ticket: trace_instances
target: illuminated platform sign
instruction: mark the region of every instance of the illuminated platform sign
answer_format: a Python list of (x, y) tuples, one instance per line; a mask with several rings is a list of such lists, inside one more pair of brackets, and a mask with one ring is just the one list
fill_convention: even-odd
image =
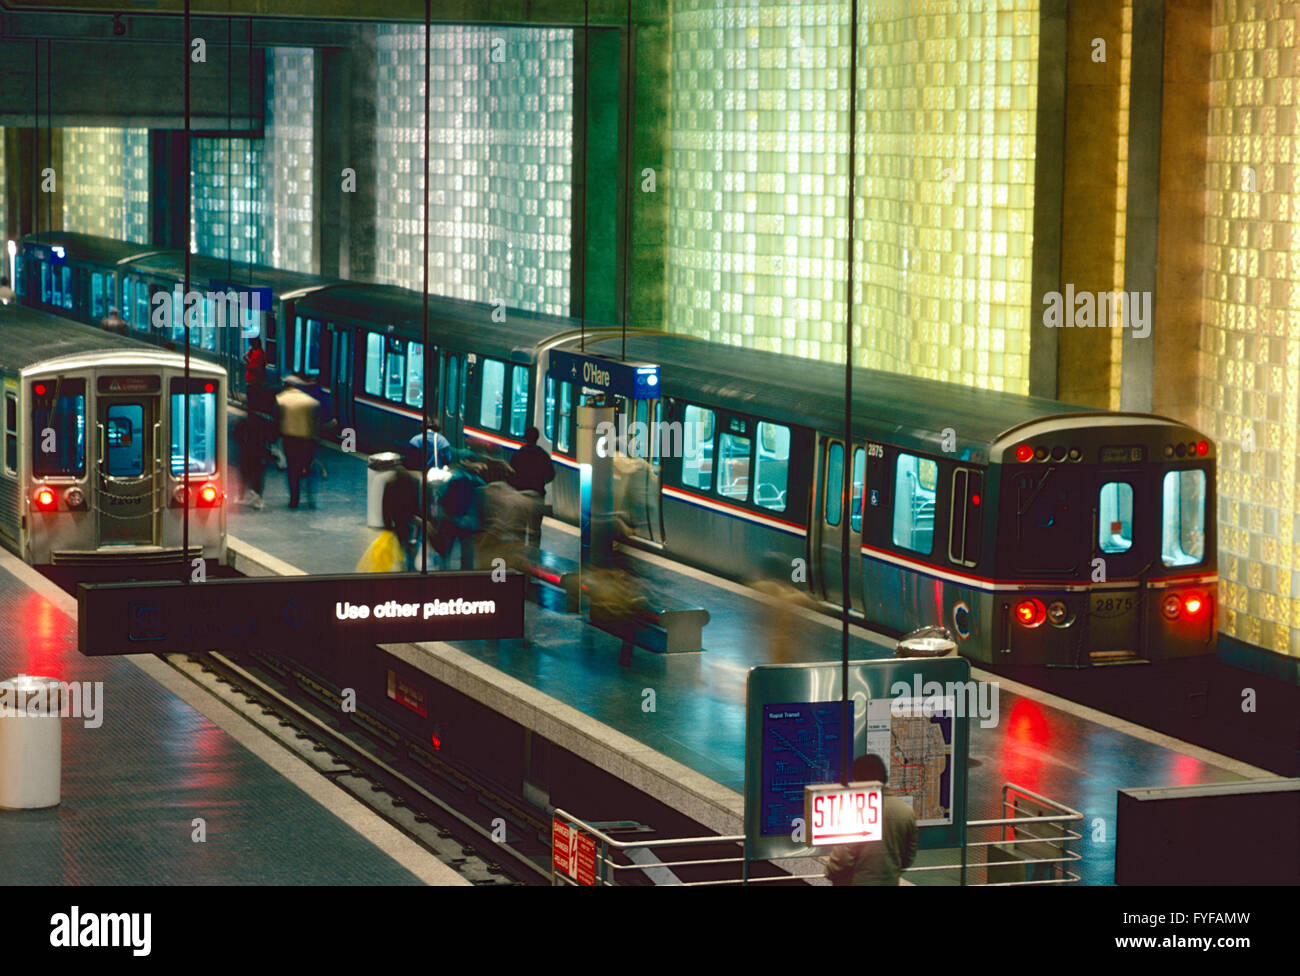
[(91, 656), (143, 653), (188, 653), (392, 643), (517, 638), (523, 637), (523, 577), (509, 572), (504, 579), (486, 571), (428, 574), (361, 574), (342, 576), (215, 579), (199, 583), (172, 581), (81, 584), (78, 588), (78, 638), (81, 654)]
[(877, 841), (883, 840), (883, 786), (877, 782), (863, 782), (848, 785), (836, 784), (805, 787), (805, 822), (807, 826), (809, 842), (812, 846)]
[(551, 350), (548, 373), (552, 379), (569, 382), (632, 399), (653, 399), (661, 396), (659, 388), (659, 366), (651, 364), (627, 363), (599, 356)]

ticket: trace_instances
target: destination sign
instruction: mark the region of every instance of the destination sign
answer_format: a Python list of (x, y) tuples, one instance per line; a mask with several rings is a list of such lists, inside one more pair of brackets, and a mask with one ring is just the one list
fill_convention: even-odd
[(200, 583), (169, 581), (81, 584), (78, 588), (78, 647), (84, 656), (148, 653), (181, 653), (308, 648), (356, 643), (389, 643), (516, 638), (523, 637), (523, 577), (516, 573), (496, 574), (488, 571), (428, 574), (359, 574), (343, 576), (213, 579)]
[(122, 393), (159, 392), (161, 388), (161, 377), (155, 373), (151, 375), (100, 376), (97, 380), (97, 389), (99, 393)]
[(1106, 446), (1101, 448), (1099, 460), (1101, 464), (1143, 462), (1145, 452), (1143, 447), (1139, 445), (1131, 446)]
[(661, 396), (659, 388), (659, 366), (651, 364), (627, 363), (599, 356), (551, 350), (548, 374), (552, 379), (563, 381), (633, 399), (653, 399)]

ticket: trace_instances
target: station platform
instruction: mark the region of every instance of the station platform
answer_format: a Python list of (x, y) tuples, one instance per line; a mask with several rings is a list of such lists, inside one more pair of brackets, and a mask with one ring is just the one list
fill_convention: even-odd
[[(0, 550), (0, 670), (5, 678), (24, 672), (71, 682), (103, 682), (98, 715), (62, 718), (62, 797), (59, 806), (34, 810), (0, 810), (0, 885), (463, 885), (469, 882), (342, 791), (247, 720), (153, 656), (85, 658), (77, 650), (76, 600), (6, 551)], [(196, 840), (196, 820), (203, 820), (203, 842)]]
[[(763, 627), (763, 596), (748, 588), (645, 553), (633, 555), (639, 572), (658, 589), (710, 611), (702, 653), (661, 655), (638, 648), (621, 656), (622, 641), (573, 615), (526, 604), (527, 647), (516, 641), (384, 645), (385, 651), (721, 834), (743, 833), (744, 744), (746, 675), (751, 667), (773, 662)], [(974, 668), (973, 678), (996, 683), (999, 721), (989, 729), (970, 722), (969, 819), (998, 819), (1002, 785), (1011, 782), (1078, 810), (1084, 815), (1075, 869), (1086, 884), (1114, 884), (1117, 789), (1276, 778), (1276, 774)], [(350, 572), (378, 530), (364, 528), (366, 457), (321, 448), (329, 476), (316, 485), (316, 507), (289, 511), (284, 473), (269, 471), (263, 511), (232, 505), (229, 527), (235, 567), (252, 575)], [(839, 621), (810, 610), (798, 610), (795, 642), (785, 650), (784, 663), (839, 661), (841, 642)], [(578, 556), (576, 529), (547, 518), (543, 531), (543, 548), (570, 559)], [(856, 629), (851, 636), (850, 657), (861, 660), (892, 656), (894, 642)], [(655, 691), (655, 710), (643, 709), (646, 688)]]

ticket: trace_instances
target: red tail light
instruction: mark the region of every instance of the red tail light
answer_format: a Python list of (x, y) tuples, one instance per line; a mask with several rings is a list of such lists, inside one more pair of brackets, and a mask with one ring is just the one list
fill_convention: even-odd
[(49, 488), (39, 488), (35, 494), (33, 500), (36, 507), (39, 511), (54, 511), (57, 507), (56, 496), (53, 490)]
[(1033, 456), (1034, 452), (1032, 447), (1028, 445), (1019, 445), (1016, 450), (1016, 457), (1019, 462), (1028, 462)]
[(1044, 604), (1038, 599), (1027, 599), (1018, 603), (1015, 608), (1016, 619), (1025, 627), (1037, 627), (1043, 622), (1046, 616), (1046, 610)]
[(197, 503), (198, 507), (215, 507), (219, 505), (221, 501), (221, 492), (217, 487), (211, 484), (205, 484), (199, 489), (197, 497)]
[(1188, 594), (1183, 601), (1183, 606), (1186, 613), (1190, 616), (1195, 616), (1199, 614), (1205, 606), (1205, 600), (1198, 594)]

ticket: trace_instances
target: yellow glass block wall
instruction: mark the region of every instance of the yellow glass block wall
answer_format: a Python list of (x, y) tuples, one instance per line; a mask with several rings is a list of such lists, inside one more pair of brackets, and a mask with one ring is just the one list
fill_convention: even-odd
[(62, 130), (63, 160), (62, 174), (63, 226), (65, 230), (142, 243), (148, 240), (148, 196), (149, 170), (147, 129), (69, 127)]
[(1300, 655), (1300, 470), (1297, 465), (1300, 412), (1300, 235), (1295, 230), (1300, 207), (1300, 129), (1296, 103), (1300, 92), (1295, 3), (1215, 1), (1213, 6), (1208, 161), (1208, 199), (1202, 420), (1218, 445), (1220, 628), (1234, 637), (1280, 652)]
[[(1126, 0), (1122, 9), (1122, 26), (1120, 42), (1120, 85), (1117, 126), (1118, 132), (1116, 173), (1115, 234), (1113, 289), (1116, 293), (1124, 291), (1126, 245), (1127, 187), (1131, 76), (1132, 19), (1132, 0)], [(1116, 303), (1112, 307), (1109, 408), (1117, 411), (1121, 404), (1122, 359), (1122, 305)]]
[[(860, 5), (856, 200), (855, 349), (859, 364), (998, 389), (1027, 392), (1038, 27), (1037, 0), (986, 2), (892, 0)], [(848, 151), (848, 2), (674, 0), (667, 329), (831, 362), (843, 361)]]
[[(8, 239), (7, 224), (7, 208), (4, 203), (6, 196), (6, 177), (4, 145), (5, 141), (5, 129), (0, 126), (0, 245)], [(7, 254), (0, 256), (0, 264), (3, 264), (3, 274), (8, 277), (9, 261)]]

